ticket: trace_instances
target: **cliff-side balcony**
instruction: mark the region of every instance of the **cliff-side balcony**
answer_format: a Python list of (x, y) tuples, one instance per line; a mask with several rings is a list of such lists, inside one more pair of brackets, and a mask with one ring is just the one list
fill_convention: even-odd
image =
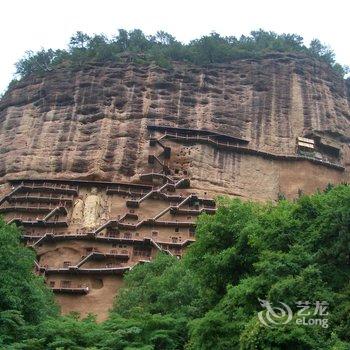
[(73, 294), (77, 294), (81, 295), (81, 294), (85, 295), (89, 293), (89, 287), (51, 287), (52, 291), (55, 293)]

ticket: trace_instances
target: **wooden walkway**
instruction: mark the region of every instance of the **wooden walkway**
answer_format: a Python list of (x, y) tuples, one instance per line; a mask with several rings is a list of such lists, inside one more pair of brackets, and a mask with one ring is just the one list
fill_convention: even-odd
[(229, 142), (224, 143), (214, 139), (209, 136), (207, 137), (203, 137), (197, 136), (193, 137), (189, 136), (182, 136), (178, 134), (171, 134), (167, 133), (162, 137), (172, 140), (186, 143), (201, 143), (208, 144), (217, 148), (222, 149), (233, 151), (238, 153), (258, 156), (269, 159), (276, 160), (282, 160), (293, 161), (306, 160), (316, 164), (322, 165), (328, 167), (339, 170), (344, 171), (345, 167), (340, 164), (331, 162), (324, 160), (319, 159), (304, 155), (289, 155), (279, 154), (268, 152), (258, 150), (246, 147), (236, 145)]

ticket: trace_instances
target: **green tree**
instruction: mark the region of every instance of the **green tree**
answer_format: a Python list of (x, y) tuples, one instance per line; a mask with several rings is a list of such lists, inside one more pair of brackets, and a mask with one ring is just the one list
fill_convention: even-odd
[(198, 296), (199, 292), (196, 281), (196, 276), (180, 262), (177, 258), (164, 254), (159, 254), (155, 260), (150, 264), (139, 265), (126, 275), (124, 280), (125, 286), (120, 292), (116, 301), (114, 312), (125, 317), (136, 316), (141, 312), (153, 314), (168, 314), (177, 317), (192, 317), (199, 314), (194, 301)]
[[(257, 257), (257, 261), (253, 265), (253, 269), (236, 283), (227, 283), (226, 292), (215, 306), (202, 317), (191, 323), (189, 349), (210, 349), (215, 342), (217, 349), (233, 348), (249, 349), (331, 349), (337, 346), (350, 345), (349, 336), (345, 330), (350, 325), (349, 301), (348, 301), (350, 268), (349, 261), (350, 235), (350, 186), (339, 186), (325, 193), (302, 197), (295, 203), (283, 201), (275, 205), (263, 205), (256, 214), (257, 219), (246, 224), (248, 232), (248, 242)], [(281, 300), (297, 311), (295, 304), (298, 300), (328, 301), (330, 310), (329, 328), (299, 326), (292, 322), (282, 327), (270, 329), (263, 326), (258, 320), (259, 298), (268, 300), (276, 304)], [(222, 228), (215, 230), (216, 234), (222, 240)], [(210, 268), (204, 263), (202, 269)]]
[(64, 51), (60, 50), (54, 50), (50, 49), (46, 50), (42, 49), (35, 53), (32, 51), (27, 51), (24, 57), (16, 63), (16, 71), (18, 75), (24, 76), (35, 73), (43, 74), (43, 73), (51, 71), (57, 64), (61, 63), (66, 55)]
[(310, 43), (309, 49), (310, 51), (315, 57), (320, 58), (326, 62), (332, 65), (335, 61), (335, 55), (333, 51), (327, 46), (322, 44), (319, 39), (313, 39)]
[(57, 315), (58, 310), (53, 300), (53, 296), (50, 290), (46, 288), (42, 277), (36, 276), (33, 272), (35, 255), (34, 251), (25, 247), (20, 244), (20, 231), (13, 225), (7, 225), (0, 219), (0, 335), (0, 339), (4, 340), (8, 337), (14, 337), (18, 336), (19, 329), (25, 322), (31, 324), (38, 324), (50, 315)]
[(69, 45), (70, 49), (76, 49), (74, 48), (81, 49), (87, 49), (88, 46), (91, 39), (88, 35), (80, 31), (78, 31), (71, 37)]
[(143, 63), (154, 62), (159, 65), (171, 69), (171, 61), (178, 61), (190, 62), (197, 65), (204, 65), (228, 62), (244, 58), (259, 58), (266, 54), (276, 52), (298, 52), (325, 62), (331, 66), (336, 74), (344, 76), (348, 69), (335, 62), (334, 52), (317, 39), (312, 40), (308, 49), (304, 44), (302, 36), (294, 34), (278, 34), (274, 32), (260, 29), (252, 32), (248, 35), (237, 38), (233, 36), (224, 37), (214, 32), (209, 35), (205, 35), (186, 44), (177, 41), (175, 37), (163, 31), (159, 31), (154, 35), (147, 36), (139, 29), (128, 31), (124, 29), (119, 29), (118, 34), (110, 39), (101, 33), (90, 36), (80, 31), (73, 35), (66, 50), (41, 50), (35, 53), (30, 51), (16, 64), (17, 74), (22, 77), (32, 74), (41, 74), (63, 66), (71, 66), (75, 68), (80, 68), (85, 66), (89, 63), (97, 62), (101, 63), (113, 61), (127, 57), (137, 63)]

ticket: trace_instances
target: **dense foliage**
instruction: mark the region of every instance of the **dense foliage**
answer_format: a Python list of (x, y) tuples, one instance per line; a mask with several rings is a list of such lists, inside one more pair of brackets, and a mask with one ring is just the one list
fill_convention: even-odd
[(59, 66), (83, 67), (93, 62), (117, 61), (126, 56), (134, 62), (154, 62), (161, 66), (170, 67), (172, 61), (183, 61), (201, 65), (228, 62), (238, 59), (249, 58), (257, 58), (269, 53), (282, 52), (302, 53), (328, 63), (339, 75), (344, 75), (346, 69), (335, 62), (335, 56), (332, 50), (323, 44), (317, 39), (312, 40), (308, 48), (303, 43), (303, 38), (295, 34), (278, 34), (261, 30), (251, 32), (249, 36), (242, 35), (239, 39), (233, 36), (224, 37), (214, 32), (185, 44), (178, 41), (172, 35), (162, 31), (147, 37), (141, 30), (137, 29), (130, 31), (120, 29), (117, 35), (112, 38), (100, 34), (91, 36), (78, 31), (70, 40), (68, 48), (64, 50), (43, 50), (36, 52), (29, 52), (16, 64), (18, 76), (24, 76), (34, 73), (41, 73), (50, 71)]
[(33, 325), (38, 324), (49, 316), (57, 315), (58, 310), (54, 303), (52, 293), (45, 287), (43, 279), (32, 274), (34, 267), (35, 252), (21, 245), (20, 244), (20, 231), (13, 225), (7, 225), (0, 219), (0, 347), (5, 342), (11, 342), (20, 337), (22, 328), (24, 324), (29, 324)]
[[(1, 335), (7, 343), (6, 349), (181, 349), (193, 350), (260, 349), (324, 349), (341, 350), (350, 349), (350, 186), (342, 185), (311, 196), (302, 196), (294, 202), (281, 200), (276, 204), (261, 204), (221, 198), (216, 216), (201, 215), (197, 229), (197, 241), (190, 248), (182, 260), (161, 254), (151, 263), (138, 266), (127, 274), (124, 287), (108, 320), (98, 324), (92, 316), (80, 321), (76, 315), (57, 318), (47, 317), (38, 325), (30, 318), (21, 325), (16, 340), (5, 337), (12, 332), (4, 328)], [(296, 301), (327, 301), (329, 305), (327, 311), (328, 328), (317, 325), (298, 325), (295, 321), (298, 309)], [(268, 300), (275, 306), (281, 301), (289, 305), (295, 313), (291, 322), (267, 328), (259, 321), (258, 312), (263, 310), (258, 299)], [(0, 254), (12, 235), (17, 235), (12, 227), (1, 231)], [(17, 289), (22, 278), (15, 270), (24, 268), (15, 264), (9, 273), (18, 278)], [(23, 274), (28, 276), (30, 267), (28, 262), (27, 271)], [(315, 306), (310, 303), (311, 311), (316, 311)], [(6, 308), (13, 309), (12, 304), (8, 304)], [(0, 283), (0, 294), (3, 287)]]

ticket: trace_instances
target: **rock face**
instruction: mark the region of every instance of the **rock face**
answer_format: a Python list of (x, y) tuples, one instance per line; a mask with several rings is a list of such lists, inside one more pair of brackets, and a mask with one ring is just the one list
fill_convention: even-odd
[[(19, 83), (5, 95), (0, 104), (0, 179), (24, 177), (108, 180), (130, 180), (144, 169), (144, 144), (147, 138), (147, 125), (153, 124), (186, 127), (216, 131), (250, 140), (249, 147), (262, 151), (287, 155), (296, 153), (296, 138), (313, 132), (336, 143), (341, 150), (340, 163), (348, 169), (350, 126), (349, 90), (343, 80), (338, 77), (325, 65), (301, 56), (274, 55), (260, 60), (247, 60), (237, 61), (229, 65), (219, 65), (208, 68), (192, 67), (178, 64), (172, 71), (151, 65), (147, 66), (124, 63), (105, 66), (91, 66), (75, 72), (64, 68), (47, 74), (44, 78), (28, 78)], [(209, 188), (216, 193), (228, 193), (254, 199), (275, 199), (279, 191), (294, 197), (299, 187), (309, 193), (325, 183), (341, 181), (348, 177), (347, 171), (342, 172), (301, 162), (278, 161), (228, 152), (218, 152), (212, 147), (200, 145), (191, 152), (191, 157), (182, 156), (196, 188)]]
[(214, 196), (224, 194), (261, 201), (277, 200), (281, 195), (294, 199), (300, 192), (310, 193), (329, 184), (349, 181), (350, 152), (350, 84), (338, 77), (326, 65), (303, 56), (289, 55), (272, 55), (258, 60), (246, 60), (203, 68), (176, 63), (173, 69), (123, 62), (103, 66), (93, 65), (80, 70), (61, 68), (40, 77), (29, 77), (18, 83), (6, 93), (0, 104), (0, 210), (8, 221), (16, 222), (24, 227), (24, 239), (38, 252), (37, 271), (45, 274), (48, 283), (55, 292), (64, 312), (74, 310), (84, 313), (93, 312), (104, 318), (122, 281), (122, 274), (136, 264), (147, 262), (160, 250), (180, 257), (185, 246), (194, 239), (195, 217), (202, 212), (215, 213)]

